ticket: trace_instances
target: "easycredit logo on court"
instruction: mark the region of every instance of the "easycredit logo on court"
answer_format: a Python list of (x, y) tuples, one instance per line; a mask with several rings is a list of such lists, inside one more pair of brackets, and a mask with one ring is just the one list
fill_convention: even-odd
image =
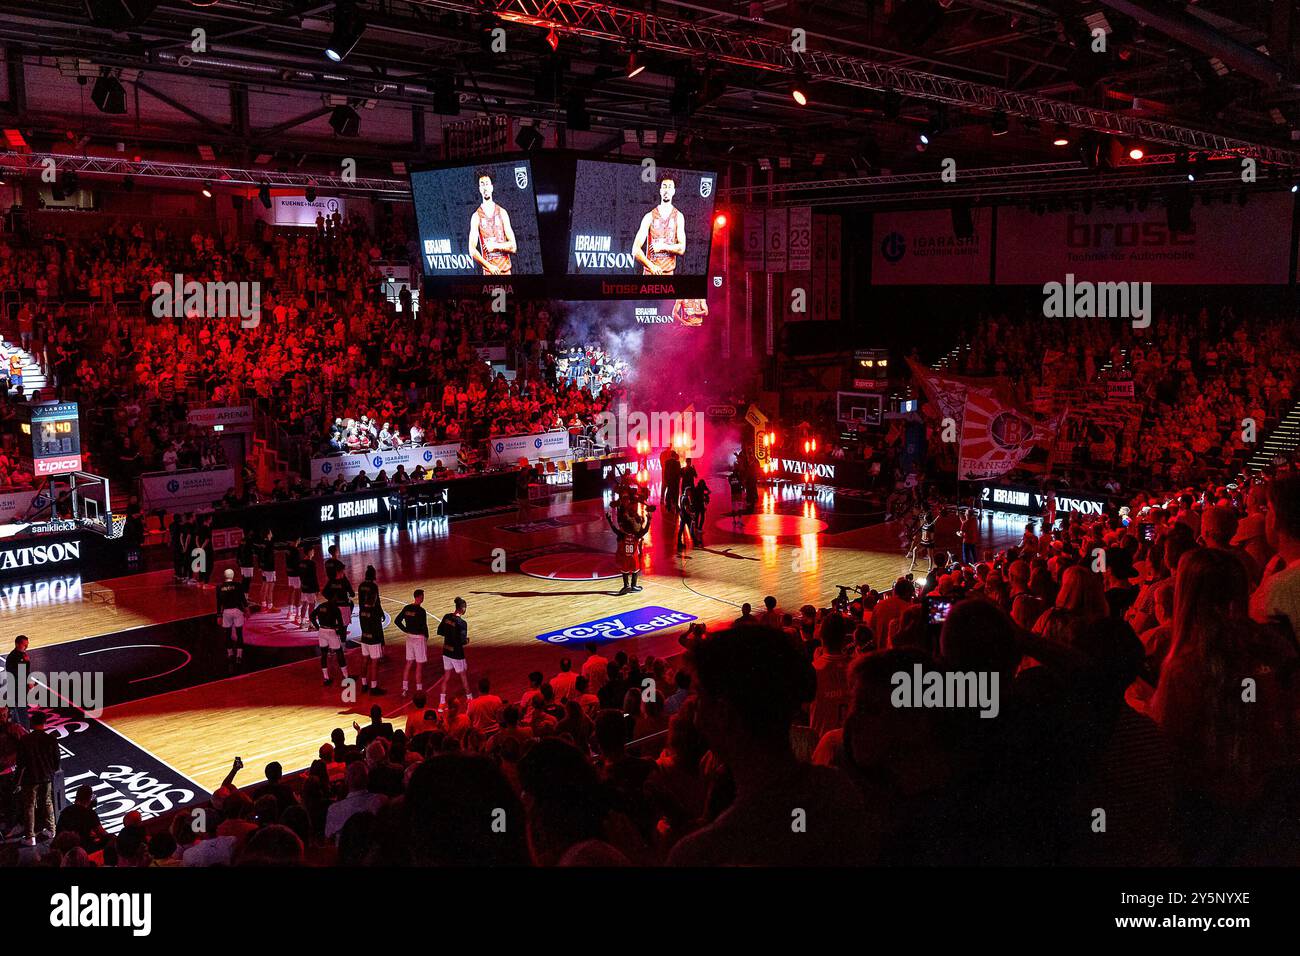
[(537, 636), (537, 640), (554, 644), (573, 642), (584, 643), (590, 642), (605, 643), (650, 633), (668, 628), (684, 625), (698, 619), (693, 615), (657, 606), (649, 606), (618, 615), (568, 627), (562, 630), (545, 633)]

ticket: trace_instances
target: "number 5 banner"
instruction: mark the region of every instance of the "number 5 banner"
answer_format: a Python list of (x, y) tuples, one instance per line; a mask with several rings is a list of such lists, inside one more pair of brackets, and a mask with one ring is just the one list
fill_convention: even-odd
[(765, 220), (764, 209), (746, 209), (744, 216), (744, 269), (748, 272), (763, 272), (765, 263)]

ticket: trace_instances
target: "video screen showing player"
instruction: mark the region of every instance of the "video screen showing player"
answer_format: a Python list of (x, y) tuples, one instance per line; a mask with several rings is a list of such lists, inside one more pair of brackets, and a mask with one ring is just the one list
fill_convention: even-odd
[(708, 270), (716, 173), (684, 169), (578, 160), (570, 232), (569, 275), (703, 276)]
[(539, 275), (543, 272), (531, 165), (526, 159), (518, 161), (412, 172), (411, 183), (419, 235), (422, 269), (426, 277)]

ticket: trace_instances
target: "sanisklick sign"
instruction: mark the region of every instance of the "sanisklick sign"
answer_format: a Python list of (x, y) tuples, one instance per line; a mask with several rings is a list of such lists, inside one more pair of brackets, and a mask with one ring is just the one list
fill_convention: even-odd
[(673, 627), (683, 626), (698, 619), (693, 615), (657, 606), (649, 606), (622, 614), (568, 627), (562, 630), (545, 633), (537, 636), (537, 640), (553, 644), (563, 644), (573, 642), (583, 644), (590, 642), (601, 644), (638, 636)]

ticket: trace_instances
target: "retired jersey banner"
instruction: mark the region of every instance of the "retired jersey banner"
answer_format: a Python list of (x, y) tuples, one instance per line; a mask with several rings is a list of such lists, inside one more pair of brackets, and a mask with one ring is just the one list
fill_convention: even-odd
[(744, 269), (749, 272), (762, 272), (765, 264), (765, 210), (749, 208), (744, 211), (743, 222), (743, 253)]
[(1064, 281), (1068, 273), (1077, 281), (1223, 285), (1242, 284), (1285, 284), (1289, 281), (1292, 199), (1290, 193), (1268, 193), (1252, 196), (1246, 206), (1217, 203), (1208, 209), (1198, 204), (1192, 210), (1193, 229), (1187, 233), (1170, 230), (1165, 209), (1154, 202), (1146, 211), (1095, 208), (1091, 213), (1065, 211), (1039, 215), (1025, 208), (1001, 207), (998, 211), (998, 238), (996, 254), (996, 283), (1034, 285)]
[(787, 270), (788, 260), (788, 212), (785, 208), (767, 209), (765, 216), (766, 232), (765, 255), (767, 273), (783, 273)]
[(992, 209), (973, 208), (971, 216), (975, 229), (972, 238), (957, 238), (954, 233), (951, 213), (947, 210), (930, 210), (903, 212), (879, 212), (873, 215), (872, 280), (873, 285), (927, 285), (944, 284), (975, 285), (988, 283), (992, 250)]
[(812, 241), (812, 211), (810, 206), (791, 207), (788, 211), (788, 228), (787, 232), (788, 268), (791, 272), (807, 272), (811, 271)]

